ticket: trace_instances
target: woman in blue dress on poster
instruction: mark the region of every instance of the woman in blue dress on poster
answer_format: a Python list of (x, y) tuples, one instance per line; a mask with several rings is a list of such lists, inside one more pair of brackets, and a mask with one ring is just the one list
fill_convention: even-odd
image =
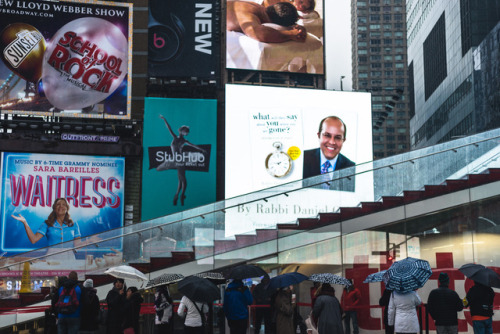
[[(178, 135), (174, 133), (171, 127), (163, 115), (159, 115), (161, 119), (163, 119), (169, 131), (173, 138), (171, 144), (171, 152), (172, 158), (169, 160), (165, 160), (162, 164), (157, 167), (157, 171), (161, 171), (169, 169), (177, 169), (178, 179), (178, 186), (173, 201), (173, 205), (177, 205), (180, 193), (180, 196), (181, 205), (184, 205), (184, 201), (186, 197), (185, 194), (187, 186), (186, 169), (183, 154), (183, 150), (185, 145), (191, 146), (204, 154), (205, 150), (198, 146), (190, 143), (187, 139), (183, 138), (189, 134), (189, 126), (184, 125), (179, 128), (179, 133)], [(175, 158), (177, 154), (183, 157), (181, 163), (177, 162)]]
[[(57, 198), (52, 207), (52, 211), (45, 222), (41, 224), (35, 234), (26, 220), (20, 213), (19, 216), (11, 215), (14, 219), (23, 223), (28, 239), (33, 245), (45, 236), (47, 239), (49, 247), (47, 251), (47, 256), (55, 252), (59, 252), (64, 248), (55, 248), (54, 245), (72, 240), (74, 241), (74, 247), (84, 246), (90, 243), (97, 242), (101, 239), (96, 236), (92, 236), (84, 241), (82, 241), (79, 227), (77, 223), (73, 221), (69, 213), (69, 204), (65, 198)], [(58, 255), (68, 261), (68, 256), (74, 259), (74, 252), (66, 252)]]

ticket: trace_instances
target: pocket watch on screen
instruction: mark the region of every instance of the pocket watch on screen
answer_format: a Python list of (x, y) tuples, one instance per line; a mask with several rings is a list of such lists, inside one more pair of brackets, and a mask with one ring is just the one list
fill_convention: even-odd
[(292, 160), (290, 156), (286, 153), (282, 151), (282, 143), (276, 142), (272, 145), (277, 149), (268, 155), (265, 161), (265, 166), (268, 172), (273, 176), (278, 178), (283, 177), (287, 175), (291, 172), (292, 164)]

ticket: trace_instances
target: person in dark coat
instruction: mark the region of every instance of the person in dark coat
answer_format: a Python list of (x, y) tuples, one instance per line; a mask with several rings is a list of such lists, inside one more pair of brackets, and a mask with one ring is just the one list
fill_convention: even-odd
[(492, 334), (493, 332), (492, 324), (493, 308), (493, 302), (495, 294), (492, 288), (481, 284), (475, 281), (475, 285), (470, 288), (464, 300), (464, 307), (470, 307), (470, 311), (473, 324), (473, 329), (475, 334)]
[(334, 288), (327, 283), (323, 283), (317, 295), (312, 313), (317, 324), (318, 334), (343, 334), (344, 332), (342, 322), (342, 312), (340, 304), (336, 297)]
[(458, 320), (457, 313), (463, 309), (463, 305), (462, 301), (456, 292), (448, 288), (449, 284), (449, 277), (447, 273), (441, 272), (438, 279), (439, 283), (439, 287), (431, 291), (428, 299), (427, 308), (430, 315), (431, 315), (435, 322), (437, 334), (458, 333)]
[(106, 302), (108, 307), (108, 311), (106, 319), (106, 334), (122, 334), (123, 330), (122, 326), (124, 317), (123, 310), (123, 305), (126, 301), (124, 281), (123, 279), (117, 278), (114, 283), (113, 287), (108, 293), (106, 298)]
[(100, 304), (99, 299), (97, 295), (97, 290), (93, 288), (93, 279), (87, 279), (83, 284), (83, 289), (82, 294), (85, 301), (82, 305), (80, 316), (81, 320), (80, 330), (79, 334), (94, 334), (99, 330), (99, 326), (98, 319), (100, 308)]
[(383, 294), (379, 300), (379, 305), (384, 307), (383, 314), (383, 320), (385, 328), (385, 334), (394, 334), (394, 326), (389, 325), (388, 322), (388, 307), (392, 291), (393, 290), (385, 289), (384, 290)]
[(247, 307), (253, 303), (253, 298), (249, 289), (245, 286), (241, 280), (235, 278), (228, 286), (224, 295), (224, 304), (223, 306), (225, 315), (227, 319), (231, 334), (237, 334), (246, 333), (248, 325), (249, 312)]
[(139, 320), (141, 305), (144, 300), (136, 287), (128, 287), (126, 294), (126, 300), (123, 306), (123, 313), (124, 317), (123, 326), (123, 330), (133, 327), (134, 333), (139, 334)]
[(271, 291), (267, 289), (270, 279), (268, 275), (264, 276), (259, 284), (257, 284), (252, 293), (254, 301), (257, 306), (255, 309), (255, 316), (254, 333), (256, 334), (260, 333), (261, 325), (264, 319), (265, 331), (266, 334), (272, 333), (272, 313), (270, 308), (271, 302)]
[(276, 316), (276, 334), (294, 334), (295, 330), (293, 322), (293, 317), (294, 313), (295, 303), (292, 303), (292, 293), (291, 288), (288, 287), (284, 288), (280, 288), (277, 293), (274, 299), (274, 308)]

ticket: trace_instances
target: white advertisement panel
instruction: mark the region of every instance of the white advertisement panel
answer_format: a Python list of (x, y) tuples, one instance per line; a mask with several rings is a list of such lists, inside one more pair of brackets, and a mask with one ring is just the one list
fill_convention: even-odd
[[(225, 194), (228, 198), (303, 179), (321, 174), (321, 159), (331, 159), (335, 170), (372, 161), (372, 136), (371, 97), (370, 93), (234, 85), (226, 85), (226, 129)], [(354, 206), (360, 202), (373, 200), (373, 175), (369, 172), (354, 176), (347, 186), (337, 188), (333, 185), (312, 188), (289, 193), (286, 204), (268, 203), (258, 203), (240, 207), (236, 210), (228, 210), (226, 217), (226, 234), (249, 232), (253, 228), (261, 228), (271, 226), (277, 223), (294, 221), (300, 216), (311, 217), (320, 212), (330, 212), (341, 206)], [(319, 124), (330, 115), (339, 118), (342, 125), (335, 137), (336, 144), (325, 144), (325, 136), (336, 135), (326, 128), (328, 121)], [(316, 179), (327, 181), (339, 176), (336, 172), (332, 172), (330, 167), (330, 172)], [(361, 167), (351, 168), (352, 172), (369, 169), (366, 163)], [(233, 213), (235, 224), (230, 223)], [(345, 137), (342, 141), (342, 133)]]

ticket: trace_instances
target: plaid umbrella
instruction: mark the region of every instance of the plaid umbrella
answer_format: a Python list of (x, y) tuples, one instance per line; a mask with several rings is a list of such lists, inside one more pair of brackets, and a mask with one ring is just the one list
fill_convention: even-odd
[(279, 275), (270, 279), (270, 282), (267, 288), (268, 289), (275, 289), (284, 287), (292, 285), (298, 284), (303, 281), (308, 279), (308, 277), (300, 273), (296, 272), (289, 272), (291, 273), (287, 273)]
[(150, 280), (146, 286), (146, 288), (151, 288), (163, 285), (175, 283), (183, 279), (185, 277), (181, 274), (171, 273), (165, 273), (155, 278)]
[(341, 285), (349, 286), (352, 284), (351, 283), (348, 279), (338, 275), (330, 273), (320, 273), (318, 274), (312, 274), (309, 278), (309, 280), (314, 282), (325, 283)]
[(463, 273), (467, 277), (472, 280), (481, 284), (491, 287), (500, 288), (500, 277), (495, 271), (480, 264), (469, 263), (464, 265), (459, 268), (459, 271)]
[(413, 291), (424, 286), (427, 281), (432, 274), (432, 271), (428, 261), (409, 257), (408, 258), (395, 262), (385, 273), (383, 276), (383, 280), (386, 285), (386, 289), (401, 292), (408, 292)]
[(370, 274), (366, 278), (363, 282), (364, 283), (369, 283), (382, 282), (383, 280), (383, 275), (385, 274), (386, 270), (382, 270), (382, 271)]

